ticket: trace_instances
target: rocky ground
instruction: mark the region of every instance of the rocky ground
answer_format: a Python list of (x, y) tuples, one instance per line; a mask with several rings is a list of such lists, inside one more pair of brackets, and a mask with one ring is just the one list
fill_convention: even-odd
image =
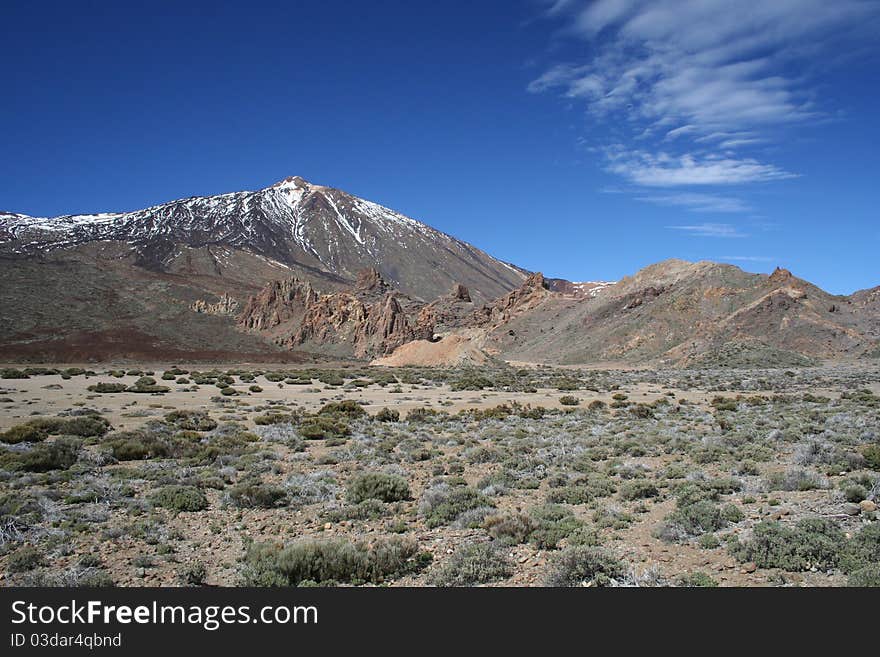
[(0, 382), (0, 580), (3, 585), (408, 585), (864, 586), (880, 584), (880, 369), (863, 367), (756, 370), (612, 370), (511, 366), (304, 369), (288, 365), (228, 365), (207, 371), (196, 366), (152, 365), (89, 370), (86, 366), (5, 367)]

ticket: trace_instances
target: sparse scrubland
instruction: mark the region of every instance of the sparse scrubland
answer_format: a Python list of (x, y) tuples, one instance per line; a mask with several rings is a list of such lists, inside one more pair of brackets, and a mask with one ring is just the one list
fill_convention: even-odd
[(333, 369), (144, 367), (102, 368), (6, 367), (0, 373), (0, 576), (3, 585), (118, 586), (501, 585), (532, 586), (880, 586), (880, 369), (854, 366), (824, 369), (584, 370), (495, 364), (478, 368), (337, 368)]

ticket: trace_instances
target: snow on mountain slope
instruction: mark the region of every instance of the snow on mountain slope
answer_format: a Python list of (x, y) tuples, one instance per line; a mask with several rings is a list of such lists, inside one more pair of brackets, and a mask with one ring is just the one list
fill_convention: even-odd
[(11, 213), (0, 213), (0, 251), (27, 256), (106, 240), (128, 244), (140, 265), (163, 271), (182, 247), (224, 246), (244, 250), (286, 265), (298, 265), (353, 281), (357, 271), (375, 266), (392, 284), (408, 294), (428, 299), (442, 294), (455, 282), (466, 285), (479, 297), (490, 299), (517, 287), (525, 277), (522, 271), (446, 234), (388, 208), (329, 187), (311, 184), (299, 177), (290, 177), (262, 190), (183, 199), (132, 212), (77, 215), (43, 218)]

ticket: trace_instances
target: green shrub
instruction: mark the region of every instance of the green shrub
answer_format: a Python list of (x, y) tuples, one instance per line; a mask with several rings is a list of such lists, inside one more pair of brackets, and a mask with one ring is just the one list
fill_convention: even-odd
[(0, 370), (0, 378), (5, 379), (25, 379), (30, 378), (28, 374), (20, 370), (13, 368), (4, 368)]
[(678, 576), (675, 581), (676, 586), (683, 587), (718, 587), (718, 582), (704, 572), (694, 572)]
[(568, 395), (562, 396), (559, 400), (559, 404), (566, 406), (576, 406), (580, 404), (580, 400), (573, 396)]
[(105, 394), (110, 393), (118, 393), (125, 392), (128, 387), (126, 384), (113, 382), (99, 382), (99, 383), (88, 386), (88, 391), (92, 392)]
[(847, 585), (851, 587), (880, 587), (880, 563), (875, 563), (851, 572), (848, 578)]
[(350, 429), (345, 421), (325, 416), (318, 416), (304, 421), (299, 427), (299, 432), (302, 437), (309, 440), (334, 439), (338, 439), (350, 435)]
[(331, 402), (326, 404), (318, 411), (318, 415), (340, 415), (345, 416), (351, 419), (356, 419), (364, 416), (367, 414), (364, 408), (359, 404), (352, 400), (346, 400), (339, 402)]
[(28, 545), (22, 547), (10, 554), (7, 560), (7, 570), (11, 573), (27, 572), (45, 564), (45, 559), (42, 553), (37, 548)]
[(709, 532), (714, 532), (726, 526), (727, 521), (721, 507), (707, 499), (681, 506), (680, 502), (675, 511), (666, 516), (663, 523), (655, 530), (655, 536), (669, 542), (679, 542)]
[(24, 442), (39, 442), (44, 440), (48, 437), (48, 433), (44, 430), (31, 424), (21, 424), (12, 427), (6, 431), (0, 434), (0, 441), (9, 444), (14, 444)]
[(398, 422), (400, 419), (400, 413), (396, 410), (391, 409), (384, 407), (376, 414), (375, 418), (377, 421), (384, 422)]
[(442, 587), (465, 586), (491, 582), (508, 577), (512, 574), (512, 566), (504, 554), (487, 543), (477, 543), (463, 547), (448, 558), (443, 564), (430, 574), (428, 579), (431, 584)]
[(854, 572), (870, 565), (880, 564), (880, 522), (874, 522), (866, 525), (848, 541), (846, 546), (841, 555), (840, 564), (841, 569), (847, 573)]
[(269, 509), (277, 507), (286, 497), (285, 489), (260, 482), (242, 482), (231, 487), (228, 492), (229, 499), (232, 504), (240, 508), (258, 508)]
[(762, 568), (778, 568), (790, 571), (803, 571), (815, 567), (821, 569), (834, 568), (839, 562), (841, 553), (845, 545), (845, 538), (837, 524), (828, 519), (820, 518), (809, 518), (798, 521), (794, 526), (787, 526), (775, 521), (764, 521), (754, 526), (750, 540), (744, 542), (734, 538), (729, 544), (728, 548), (732, 555), (741, 562), (752, 561)]
[(177, 410), (165, 415), (165, 421), (183, 430), (196, 431), (210, 431), (216, 428), (219, 424), (215, 420), (210, 417), (206, 411), (195, 411)]
[(72, 438), (61, 437), (50, 443), (42, 443), (25, 452), (3, 454), (0, 464), (10, 470), (22, 470), (32, 472), (47, 472), (53, 470), (65, 470), (69, 468), (77, 461), (81, 446), (80, 441)]
[(633, 480), (624, 483), (620, 489), (620, 495), (623, 500), (633, 500), (651, 498), (659, 496), (660, 492), (656, 485), (649, 481), (645, 480)]
[(240, 581), (246, 586), (295, 586), (306, 583), (330, 584), (339, 583), (378, 583), (416, 571), (428, 562), (429, 558), (419, 554), (416, 542), (398, 536), (379, 539), (370, 544), (363, 542), (353, 543), (343, 539), (316, 540), (306, 539), (284, 547), (266, 543), (249, 545), (244, 557)]
[(547, 504), (540, 507), (533, 508), (530, 512), (531, 519), (535, 526), (534, 530), (529, 534), (529, 540), (540, 549), (555, 549), (560, 541), (573, 535), (583, 528), (583, 523), (575, 517), (572, 511), (563, 506), (555, 504)]
[(162, 488), (152, 495), (151, 500), (154, 505), (169, 509), (176, 511), (201, 511), (208, 508), (208, 502), (203, 491), (193, 486), (181, 485), (170, 485)]
[(95, 415), (85, 415), (66, 420), (57, 432), (65, 434), (86, 437), (103, 436), (109, 430), (110, 424), (105, 418)]
[(128, 392), (143, 393), (165, 393), (171, 389), (165, 386), (156, 385), (156, 380), (149, 376), (144, 376), (136, 380), (134, 384), (126, 389)]
[(256, 425), (265, 426), (279, 424), (292, 423), (296, 421), (296, 417), (289, 413), (282, 413), (273, 411), (260, 415), (256, 416), (252, 419)]
[(545, 582), (547, 586), (557, 587), (592, 586), (607, 586), (624, 577), (626, 570), (624, 564), (603, 548), (591, 546), (574, 546), (565, 549), (553, 557)]
[(402, 476), (372, 472), (354, 475), (349, 481), (347, 488), (347, 497), (349, 502), (356, 504), (368, 499), (375, 499), (385, 502), (395, 502), (410, 499), (410, 490), (407, 482)]
[(494, 503), (484, 495), (469, 487), (459, 487), (446, 490), (426, 491), (420, 504), (420, 510), (425, 517), (427, 526), (431, 528), (450, 523), (466, 512), (483, 507), (494, 507)]
[(868, 468), (876, 471), (880, 471), (880, 445), (870, 445), (863, 448), (862, 453)]

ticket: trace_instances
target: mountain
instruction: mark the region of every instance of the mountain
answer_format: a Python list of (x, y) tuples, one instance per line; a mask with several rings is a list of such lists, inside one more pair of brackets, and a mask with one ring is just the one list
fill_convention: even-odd
[[(49, 219), (9, 213), (0, 214), (0, 250), (16, 254), (38, 254), (100, 242), (125, 244), (135, 265), (158, 271), (199, 268), (211, 273), (228, 265), (228, 252), (216, 251), (220, 247), (264, 258), (331, 286), (353, 281), (357, 271), (374, 267), (396, 288), (415, 297), (431, 299), (445, 292), (456, 281), (468, 286), (480, 298), (488, 300), (517, 286), (524, 277), (524, 271), (496, 259), (470, 245), (397, 212), (330, 187), (312, 184), (294, 176), (262, 190), (178, 200), (134, 212), (63, 216)], [(193, 251), (211, 249), (201, 263)]]
[(0, 213), (0, 303), (13, 310), (0, 319), (0, 355), (12, 358), (101, 358), (121, 354), (136, 358), (175, 354), (269, 353), (272, 358), (286, 351), (257, 333), (244, 333), (237, 329), (234, 317), (268, 282), (293, 277), (308, 282), (318, 291), (327, 293), (352, 288), (360, 270), (373, 269), (395, 290), (416, 300), (430, 301), (446, 293), (455, 283), (466, 285), (475, 299), (483, 303), (518, 287), (529, 273), (494, 258), (477, 248), (387, 208), (335, 189), (292, 177), (261, 190), (179, 200), (133, 212), (39, 218), (16, 213)]
[(880, 293), (875, 289), (848, 296), (834, 296), (780, 268), (770, 275), (750, 274), (732, 265), (671, 260), (650, 266), (614, 284), (600, 285), (584, 296), (535, 290), (533, 275), (520, 291), (507, 295), (531, 299), (526, 307), (514, 303), (514, 313), (509, 310), (487, 328), (482, 348), (507, 359), (567, 364), (586, 363), (657, 363), (674, 365), (733, 366), (803, 365), (823, 359), (855, 359), (871, 355), (880, 344)]

